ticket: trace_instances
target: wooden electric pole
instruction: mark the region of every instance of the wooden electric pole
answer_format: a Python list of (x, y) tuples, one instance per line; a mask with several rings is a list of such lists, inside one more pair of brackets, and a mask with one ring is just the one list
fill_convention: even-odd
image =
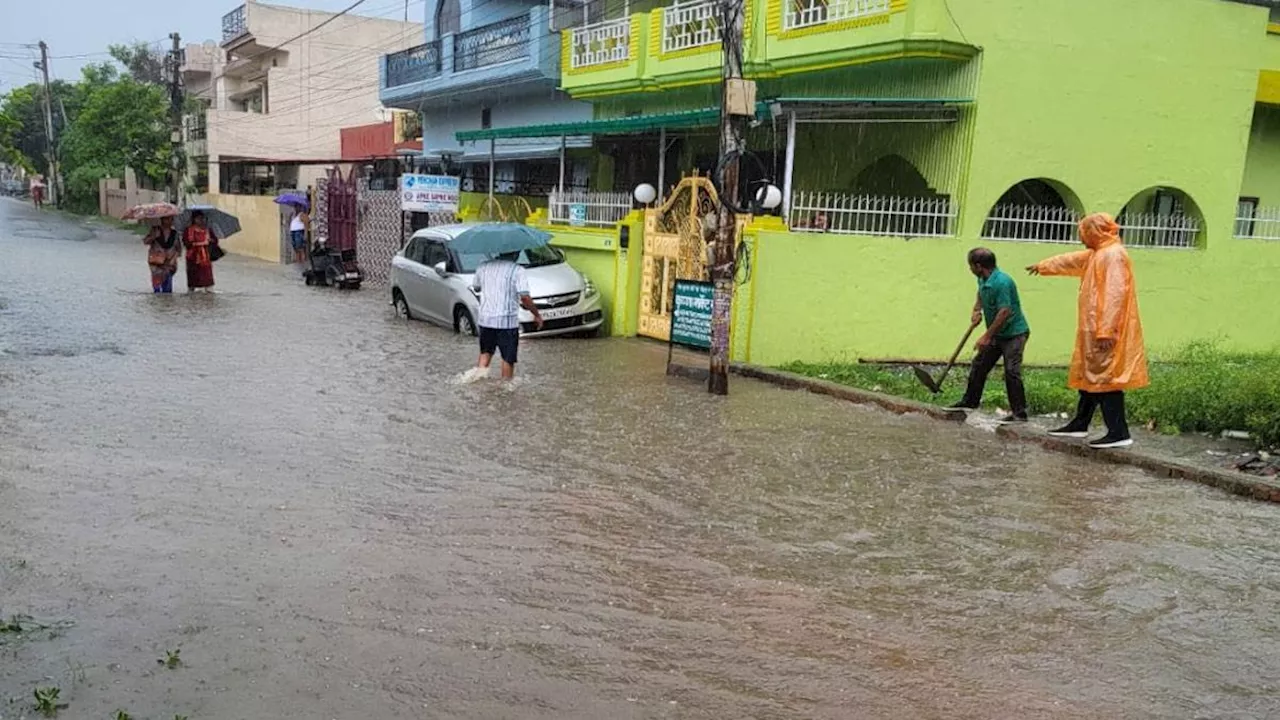
[(168, 200), (177, 205), (180, 201), (185, 161), (183, 147), (183, 115), (184, 95), (182, 87), (180, 35), (176, 32), (169, 35), (173, 45), (168, 58), (170, 104), (171, 146)]
[(723, 54), (722, 97), (720, 125), (720, 158), (717, 182), (720, 195), (715, 240), (713, 246), (711, 276), (714, 287), (712, 314), (709, 393), (727, 395), (730, 351), (730, 329), (734, 288), (737, 222), (734, 207), (740, 207), (739, 186), (740, 157), (744, 149), (743, 137), (748, 118), (754, 114), (754, 86), (743, 79), (744, 11), (743, 0), (721, 0), (721, 27)]
[(61, 207), (62, 203), (62, 197), (57, 149), (55, 140), (52, 107), (52, 98), (49, 69), (48, 46), (44, 41), (40, 41), (38, 45), (41, 55), (39, 66), (43, 76), (44, 98), (43, 106), (44, 113), (46, 144), (46, 158), (48, 173), (46, 186), (51, 197), (49, 198), (56, 206)]

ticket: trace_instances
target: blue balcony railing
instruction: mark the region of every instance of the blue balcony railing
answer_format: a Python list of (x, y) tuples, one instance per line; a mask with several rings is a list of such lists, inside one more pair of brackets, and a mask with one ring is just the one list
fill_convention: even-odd
[(528, 13), (454, 35), (453, 60), (453, 71), (457, 72), (485, 67), (528, 57), (530, 52), (531, 21)]
[(248, 28), (247, 21), (247, 9), (245, 5), (241, 6), (223, 16), (222, 21), (222, 42), (225, 43), (247, 32)]
[(439, 40), (421, 45), (388, 55), (385, 87), (395, 87), (430, 79), (441, 74), (441, 61)]

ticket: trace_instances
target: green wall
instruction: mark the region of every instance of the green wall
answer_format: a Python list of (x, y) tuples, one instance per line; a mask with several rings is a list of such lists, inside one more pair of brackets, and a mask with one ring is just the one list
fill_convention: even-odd
[[(899, 239), (764, 231), (756, 233), (752, 283), (740, 287), (736, 299), (750, 319), (744, 324), (741, 315), (734, 345), (738, 359), (771, 365), (799, 359), (812, 361), (885, 357), (946, 358), (964, 331), (973, 303), (976, 284), (965, 263), (966, 251), (980, 242), (970, 239)], [(1280, 277), (1280, 242), (1231, 240), (1205, 251), (1132, 249), (1140, 306), (1148, 347), (1155, 353), (1171, 350), (1192, 340), (1217, 339), (1238, 350), (1280, 348), (1280, 314), (1260, 305), (1260, 299), (1274, 297), (1275, 278)], [(1015, 277), (1033, 333), (1026, 355), (1031, 362), (1064, 362), (1069, 360), (1074, 338), (1078, 281), (1071, 278), (1030, 278), (1022, 270), (1026, 265), (1077, 246), (986, 241), (1003, 267)]]

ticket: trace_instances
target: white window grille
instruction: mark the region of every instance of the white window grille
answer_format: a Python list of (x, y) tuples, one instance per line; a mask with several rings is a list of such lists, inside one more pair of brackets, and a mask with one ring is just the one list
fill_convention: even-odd
[(788, 30), (837, 23), (848, 20), (890, 13), (890, 0), (790, 0), (788, 9), (783, 18), (784, 30)]
[(789, 226), (793, 231), (907, 237), (953, 237), (956, 212), (949, 197), (917, 198), (863, 195), (859, 196), (830, 193), (795, 192), (791, 205)]
[(721, 41), (719, 3), (714, 0), (697, 0), (693, 2), (677, 3), (663, 10), (663, 52), (667, 53), (709, 45), (718, 45)]
[(1122, 215), (1118, 220), (1121, 230), (1121, 235), (1125, 245), (1131, 247), (1176, 248), (1195, 248), (1201, 228), (1199, 219), (1180, 213), (1171, 214), (1141, 213)]
[(588, 67), (629, 60), (631, 22), (629, 18), (622, 18), (573, 29), (571, 37), (571, 67), (576, 68)]
[(1237, 213), (1234, 234), (1236, 238), (1247, 239), (1280, 240), (1280, 207), (1258, 207), (1255, 201), (1247, 202), (1241, 201)]
[(610, 227), (615, 225), (632, 211), (632, 196), (624, 192), (594, 192), (572, 191), (565, 192), (553, 191), (549, 196), (549, 219), (554, 224), (596, 227)]
[(1006, 205), (993, 207), (984, 224), (982, 235), (983, 239), (1071, 244), (1079, 243), (1078, 224), (1081, 218), (1080, 214), (1068, 208), (1061, 207)]

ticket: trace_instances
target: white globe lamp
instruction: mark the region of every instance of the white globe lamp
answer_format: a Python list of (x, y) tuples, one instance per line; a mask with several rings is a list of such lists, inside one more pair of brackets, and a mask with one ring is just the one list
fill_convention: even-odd
[(657, 197), (657, 192), (653, 185), (646, 183), (642, 183), (635, 188), (634, 195), (636, 201), (643, 205), (648, 205), (654, 202)]
[(757, 201), (760, 206), (767, 210), (772, 210), (780, 206), (782, 201), (782, 192), (777, 186), (770, 184), (757, 190)]

